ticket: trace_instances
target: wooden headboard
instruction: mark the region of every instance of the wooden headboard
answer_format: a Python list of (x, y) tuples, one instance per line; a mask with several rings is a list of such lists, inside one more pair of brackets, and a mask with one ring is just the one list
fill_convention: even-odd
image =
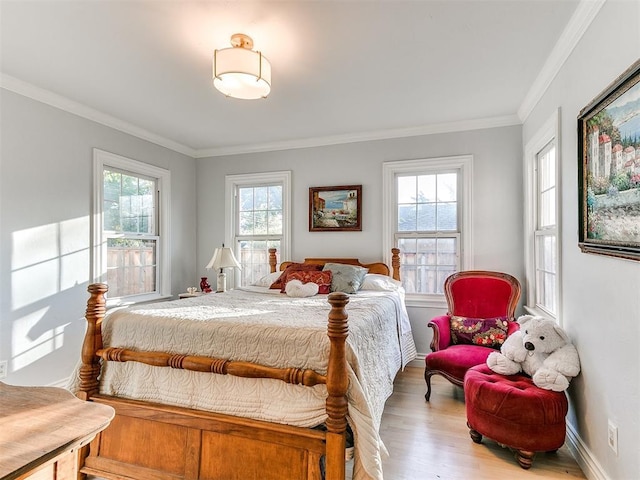
[[(357, 259), (349, 258), (305, 258), (303, 263), (310, 264), (323, 265), (327, 263), (337, 263), (361, 266), (368, 269), (369, 273), (380, 274), (390, 276), (396, 280), (400, 280), (400, 270), (399, 249), (393, 247), (392, 252), (392, 270), (384, 262), (362, 263)], [(276, 271), (277, 260), (276, 255), (276, 249), (272, 248), (269, 251), (269, 262), (272, 272)], [(287, 261), (280, 264), (280, 271), (282, 271), (290, 264), (295, 262)]]

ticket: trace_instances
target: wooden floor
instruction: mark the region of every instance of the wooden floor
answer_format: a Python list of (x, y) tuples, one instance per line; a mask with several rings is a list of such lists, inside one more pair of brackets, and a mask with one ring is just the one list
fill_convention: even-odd
[(555, 454), (540, 453), (536, 455), (532, 468), (528, 470), (521, 469), (517, 463), (512, 452), (485, 438), (481, 444), (474, 443), (469, 436), (466, 420), (463, 391), (440, 376), (432, 376), (432, 391), (430, 403), (425, 401), (426, 386), (421, 368), (408, 368), (396, 378), (394, 392), (387, 402), (383, 416), (380, 433), (390, 455), (383, 462), (384, 480), (475, 479), (557, 479), (586, 478), (565, 445)]

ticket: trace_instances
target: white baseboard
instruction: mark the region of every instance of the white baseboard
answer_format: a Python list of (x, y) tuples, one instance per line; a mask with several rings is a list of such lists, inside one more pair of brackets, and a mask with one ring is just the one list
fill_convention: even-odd
[(45, 386), (51, 387), (66, 388), (69, 382), (70, 378), (71, 377), (68, 377), (64, 378), (54, 382), (47, 385)]
[(425, 365), (425, 355), (427, 354), (418, 353), (416, 358), (407, 364), (407, 367), (412, 367), (421, 368), (423, 369)]
[(610, 480), (593, 454), (584, 443), (571, 424), (567, 423), (567, 438), (566, 443), (569, 450), (572, 454), (588, 480)]

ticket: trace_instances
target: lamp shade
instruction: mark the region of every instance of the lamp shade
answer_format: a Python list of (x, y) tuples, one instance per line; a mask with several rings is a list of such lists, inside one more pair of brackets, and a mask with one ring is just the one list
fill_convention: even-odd
[(205, 268), (210, 269), (220, 269), (232, 267), (236, 268), (241, 269), (241, 266), (235, 257), (231, 248), (229, 247), (221, 247), (215, 249), (214, 253), (210, 261)]
[(231, 38), (232, 47), (214, 51), (213, 70), (213, 78), (214, 86), (223, 94), (234, 98), (245, 99), (257, 99), (266, 97), (270, 93), (271, 85), (271, 66), (269, 61), (263, 56), (261, 52), (252, 50), (253, 42), (250, 37), (242, 34), (234, 34)]

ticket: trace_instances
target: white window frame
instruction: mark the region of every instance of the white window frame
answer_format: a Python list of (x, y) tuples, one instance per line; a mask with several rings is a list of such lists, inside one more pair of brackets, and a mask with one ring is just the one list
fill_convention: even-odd
[(157, 300), (171, 297), (170, 219), (170, 172), (165, 169), (98, 149), (93, 149), (93, 203), (92, 226), (92, 254), (91, 277), (93, 281), (105, 283), (107, 279), (107, 261), (106, 250), (107, 241), (103, 233), (103, 194), (104, 182), (103, 169), (109, 167), (156, 179), (158, 192), (157, 205), (158, 224), (157, 263), (157, 287), (156, 292), (148, 294), (111, 298), (107, 295), (107, 307)]
[[(460, 240), (459, 265), (461, 270), (473, 269), (472, 195), (473, 161), (473, 155), (461, 155), (457, 156), (383, 162), (383, 256), (387, 264), (391, 265), (391, 248), (396, 246), (395, 236), (397, 223), (397, 211), (396, 176), (404, 174), (433, 174), (455, 170), (460, 173), (460, 200), (458, 205), (460, 225)], [(447, 308), (447, 303), (444, 294), (406, 294), (406, 305), (434, 308)]]
[[(283, 228), (280, 249), (277, 253), (278, 263), (290, 259), (291, 247), (291, 171), (276, 171), (251, 174), (242, 174), (226, 175), (225, 180), (225, 244), (234, 248), (234, 253), (239, 259), (239, 252), (235, 251), (236, 244), (236, 234), (238, 227), (238, 203), (235, 198), (239, 187), (253, 187), (269, 185), (282, 185), (282, 216)], [(233, 284), (235, 289), (240, 286), (240, 275), (234, 275)]]
[[(524, 308), (528, 313), (541, 316), (561, 323), (562, 302), (561, 289), (562, 274), (561, 269), (562, 262), (561, 255), (561, 233), (562, 229), (561, 208), (561, 156), (559, 122), (559, 108), (551, 116), (526, 145), (524, 155), (525, 166), (524, 170), (525, 176), (524, 182), (525, 188), (524, 214), (525, 224), (525, 256), (526, 302)], [(556, 222), (555, 226), (556, 250), (556, 280), (555, 284), (556, 308), (557, 312), (555, 314), (537, 305), (536, 258), (535, 243), (535, 236), (540, 233), (536, 231), (537, 224), (539, 195), (537, 172), (537, 156), (553, 141), (555, 148), (555, 175), (556, 181), (555, 188)], [(545, 234), (554, 234), (549, 229)]]

